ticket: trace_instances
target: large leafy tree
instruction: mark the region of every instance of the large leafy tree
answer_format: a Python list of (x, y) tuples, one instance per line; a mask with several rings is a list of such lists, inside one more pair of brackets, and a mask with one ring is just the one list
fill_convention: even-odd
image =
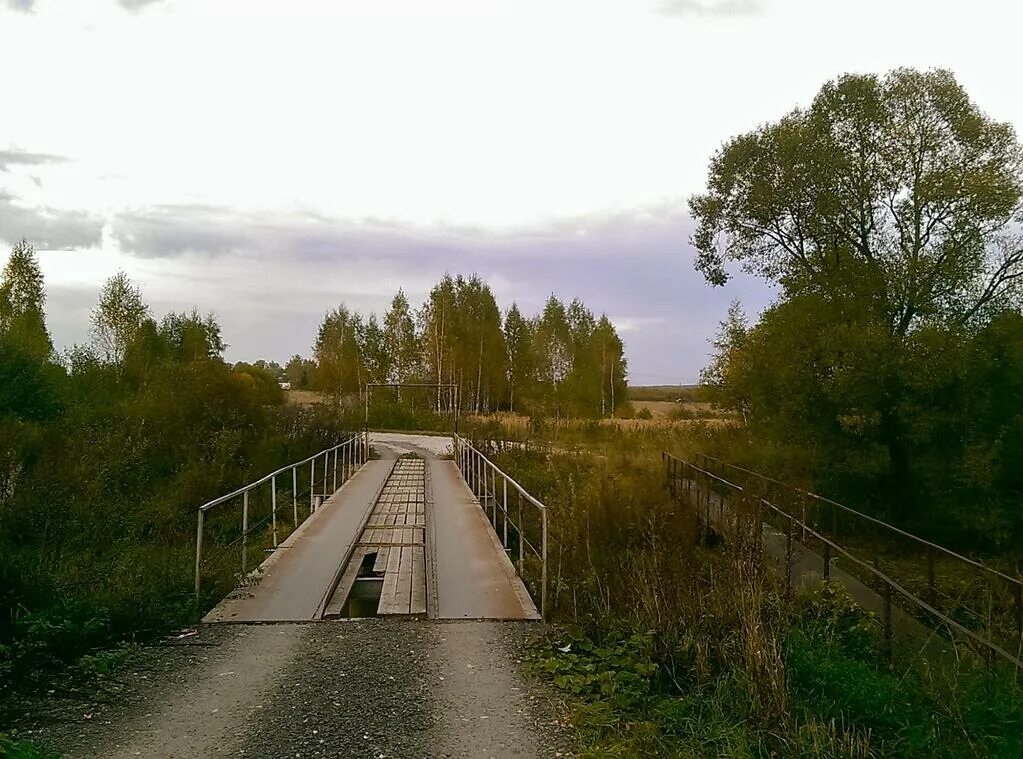
[(690, 208), (699, 225), (693, 240), (699, 252), (697, 266), (712, 284), (724, 284), (726, 260), (740, 261), (746, 269), (780, 283), (789, 294), (809, 290), (852, 294), (874, 300), (895, 334), (907, 334), (922, 320), (966, 323), (1011, 301), (1023, 276), (1023, 242), (1017, 232), (1023, 188), (1023, 153), (1010, 125), (992, 120), (975, 105), (949, 72), (900, 69), (885, 76), (848, 75), (824, 86), (810, 107), (727, 142), (711, 162), (707, 193), (691, 198)]
[(761, 434), (783, 445), (798, 441), (803, 450), (834, 467), (840, 463), (864, 467), (878, 448), (887, 456), (886, 486), (892, 510), (907, 516), (923, 501), (922, 481), (914, 478), (940, 429), (930, 408), (949, 416), (958, 396), (953, 390), (960, 347), (999, 314), (1016, 305), (1023, 276), (1023, 241), (1019, 234), (1023, 188), (1023, 153), (1011, 127), (985, 116), (949, 72), (900, 69), (885, 76), (848, 75), (825, 85), (809, 107), (727, 142), (711, 161), (707, 192), (689, 200), (698, 228), (692, 240), (698, 251), (697, 267), (714, 286), (727, 281), (726, 264), (731, 261), (780, 285), (782, 298), (747, 335), (730, 335), (711, 370), (734, 407), (742, 409)]

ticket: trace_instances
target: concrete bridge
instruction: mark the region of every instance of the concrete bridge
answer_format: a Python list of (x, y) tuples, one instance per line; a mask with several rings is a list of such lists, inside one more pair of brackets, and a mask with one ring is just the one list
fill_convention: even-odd
[[(369, 433), (367, 440), (378, 458), (367, 458), (362, 451), (340, 453), (343, 482), (334, 490), (339, 456), (327, 454), (309, 476), (310, 483), (328, 485), (314, 501), (313, 512), (253, 571), (246, 573), (242, 583), (205, 616), (204, 622), (291, 622), (373, 616), (419, 616), (438, 619), (536, 620), (541, 616), (509, 556), (514, 542), (523, 550), (529, 544), (521, 502), (537, 517), (544, 508), (461, 438)], [(274, 526), (278, 523), (275, 485)], [(357, 437), (351, 444), (365, 446)]]
[[(221, 756), (297, 757), (554, 757), (568, 755), (563, 715), (541, 684), (521, 675), (522, 648), (536, 631), (543, 591), (546, 513), (542, 505), (461, 438), (371, 433), (350, 439), (204, 505), (197, 521), (197, 588), (233, 572), (242, 580), (194, 629), (181, 631), (145, 651), (124, 678), (138, 684), (88, 707), (85, 720), (49, 721), (32, 735), (75, 759), (150, 757), (174, 759)], [(518, 573), (525, 567), (539, 596), (535, 605)]]

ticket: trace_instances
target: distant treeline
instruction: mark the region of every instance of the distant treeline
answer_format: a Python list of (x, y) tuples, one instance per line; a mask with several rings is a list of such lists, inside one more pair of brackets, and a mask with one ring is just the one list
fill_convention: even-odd
[[(344, 395), (363, 392), (368, 383), (444, 383), (456, 386), (461, 410), (476, 413), (503, 410), (558, 416), (609, 417), (627, 401), (627, 371), (622, 342), (606, 314), (597, 318), (578, 298), (567, 305), (551, 295), (540, 315), (525, 317), (514, 302), (503, 315), (489, 286), (478, 277), (444, 276), (418, 310), (413, 310), (403, 290), (398, 291), (381, 321), (373, 313), (367, 318), (343, 305), (328, 313), (320, 326), (312, 360), (296, 356), (282, 369), (276, 367), (292, 387), (318, 389), (339, 399)], [(432, 397), (435, 410), (447, 411), (454, 402), (454, 392), (435, 391)]]
[(195, 608), (189, 581), (197, 505), (283, 463), (319, 450), (338, 434), (329, 415), (286, 403), (274, 376), (255, 367), (230, 367), (220, 358), (224, 345), (216, 320), (196, 313), (173, 313), (154, 319), (137, 288), (121, 273), (109, 279), (92, 314), (92, 343), (55, 355), (45, 321), (43, 278), (31, 245), (16, 245), (0, 278), (0, 684), (36, 675), (52, 664), (72, 660), (89, 648), (144, 631), (153, 632), (192, 621)]

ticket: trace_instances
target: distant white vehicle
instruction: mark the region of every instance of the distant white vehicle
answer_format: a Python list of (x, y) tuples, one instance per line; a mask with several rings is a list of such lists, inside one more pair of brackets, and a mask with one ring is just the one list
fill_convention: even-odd
[(280, 389), (286, 390), (290, 390), (291, 388), (291, 383), (286, 381), (279, 382)]

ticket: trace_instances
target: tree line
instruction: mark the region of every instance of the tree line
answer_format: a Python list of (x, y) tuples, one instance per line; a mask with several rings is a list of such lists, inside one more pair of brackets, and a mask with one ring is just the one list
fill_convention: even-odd
[(0, 679), (12, 684), (77, 656), (94, 646), (192, 621), (196, 609), (189, 582), (193, 552), (196, 506), (264, 472), (323, 448), (339, 434), (333, 416), (287, 403), (273, 375), (256, 367), (232, 367), (223, 360), (224, 341), (215, 318), (195, 311), (154, 316), (136, 286), (121, 272), (105, 282), (91, 316), (91, 341), (57, 354), (46, 326), (43, 278), (33, 247), (24, 241), (15, 246), (0, 277)]
[(752, 325), (734, 305), (715, 342), (717, 355), (703, 376), (723, 404), (739, 413), (750, 433), (751, 459), (775, 472), (804, 470), (828, 493), (949, 542), (981, 548), (1017, 548), (1023, 535), (1023, 474), (1023, 314), (1019, 308), (1023, 273), (1023, 152), (1012, 127), (983, 113), (949, 72), (900, 69), (883, 76), (850, 74), (824, 86), (809, 107), (727, 142), (711, 161), (706, 193), (691, 198), (690, 208), (699, 225), (692, 241), (698, 251), (697, 267), (712, 285), (725, 284), (730, 261), (778, 285), (780, 298)]
[(503, 315), (489, 286), (477, 276), (444, 276), (431, 290), (426, 301), (414, 310), (403, 290), (397, 292), (381, 321), (374, 313), (366, 317), (342, 304), (327, 314), (320, 325), (311, 361), (296, 355), (279, 373), (295, 387), (312, 387), (339, 399), (348, 394), (363, 394), (370, 383), (430, 383), (455, 385), (457, 394), (440, 389), (433, 391), (432, 404), (436, 412), (450, 411), (456, 399), (461, 410), (477, 414), (503, 410), (559, 416), (609, 417), (627, 401), (627, 368), (622, 342), (607, 315), (597, 317), (577, 298), (567, 305), (551, 294), (540, 314), (527, 318), (513, 302)]

